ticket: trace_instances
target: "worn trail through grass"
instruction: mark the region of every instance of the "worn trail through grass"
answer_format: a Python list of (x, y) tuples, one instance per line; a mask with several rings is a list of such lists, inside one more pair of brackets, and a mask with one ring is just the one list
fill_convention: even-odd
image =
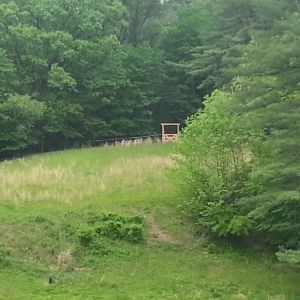
[(33, 156), (0, 164), (0, 299), (124, 299), (238, 299), (295, 300), (300, 299), (300, 271), (276, 263), (270, 256), (259, 251), (240, 251), (210, 244), (196, 232), (196, 228), (180, 214), (177, 207), (182, 198), (167, 173), (172, 164), (172, 144), (147, 144), (128, 147), (113, 147), (68, 151)]

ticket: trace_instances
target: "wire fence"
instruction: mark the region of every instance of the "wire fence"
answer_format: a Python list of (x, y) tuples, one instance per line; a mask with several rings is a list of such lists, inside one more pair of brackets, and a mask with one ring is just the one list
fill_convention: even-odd
[[(85, 148), (100, 147), (114, 145), (126, 145), (146, 143), (156, 143), (161, 142), (162, 136), (161, 134), (153, 134), (151, 135), (134, 136), (128, 137), (109, 138), (97, 139), (83, 140), (77, 141), (73, 141), (65, 142), (63, 146), (62, 146), (57, 149), (52, 149), (52, 151), (58, 150), (77, 149)], [(43, 146), (40, 152), (49, 152), (46, 147), (45, 149)]]
[(105, 139), (100, 139), (92, 140), (88, 141), (88, 145), (91, 147), (96, 147), (108, 145), (120, 144), (124, 144), (129, 142), (134, 143), (153, 142), (157, 142), (161, 141), (161, 134), (155, 134), (151, 135), (135, 136), (129, 137), (125, 137)]
[(43, 139), (39, 145), (38, 143), (35, 147), (28, 149), (24, 149), (16, 151), (10, 151), (3, 153), (0, 152), (0, 162), (4, 160), (9, 160), (18, 158), (39, 153), (45, 153), (64, 150), (80, 149), (85, 148), (101, 147), (117, 145), (122, 146), (127, 146), (136, 144), (149, 143), (157, 143), (161, 142), (162, 134), (151, 134), (153, 135), (148, 135), (125, 137), (112, 138), (96, 139), (85, 140), (75, 141), (66, 141), (55, 146), (50, 142), (50, 143), (44, 140)]

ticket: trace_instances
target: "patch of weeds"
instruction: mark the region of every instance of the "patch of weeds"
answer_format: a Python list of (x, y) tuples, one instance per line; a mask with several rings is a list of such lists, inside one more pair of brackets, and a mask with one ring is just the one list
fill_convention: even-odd
[(65, 214), (63, 220), (61, 222), (57, 222), (56, 226), (58, 226), (62, 236), (75, 246), (75, 250), (73, 254), (78, 258), (79, 256), (82, 260), (86, 256), (92, 256), (99, 257), (111, 255), (123, 255), (122, 250), (123, 247), (117, 247), (115, 243), (123, 242), (127, 242), (135, 244), (144, 241), (144, 219), (139, 216), (125, 216), (109, 213), (95, 213), (88, 210), (81, 213), (72, 212)]
[(60, 269), (65, 269), (67, 270), (73, 267), (73, 255), (71, 249), (66, 249), (68, 250), (60, 251), (60, 252), (57, 257), (57, 264)]
[(143, 240), (143, 229), (141, 225), (139, 224), (127, 224), (122, 222), (109, 220), (103, 223), (98, 224), (95, 228), (97, 234), (101, 236), (106, 237), (110, 239), (117, 239), (124, 240), (135, 243)]
[(76, 228), (76, 233), (82, 245), (87, 246), (94, 240), (101, 238), (107, 238), (113, 240), (122, 240), (127, 241), (133, 243), (137, 243), (143, 241), (144, 237), (144, 221), (142, 217), (138, 216), (132, 216), (128, 217), (115, 214), (102, 214), (88, 213), (86, 217), (81, 215), (81, 224)]
[(95, 238), (95, 232), (94, 228), (86, 224), (82, 224), (77, 228), (76, 233), (77, 235), (81, 245), (85, 246), (89, 246)]
[(284, 263), (290, 264), (292, 265), (296, 265), (300, 266), (300, 250), (293, 250), (279, 249), (281, 250), (276, 253), (276, 256), (279, 262)]
[(90, 254), (99, 256), (108, 255), (112, 252), (107, 245), (106, 241), (100, 236), (96, 232), (95, 228), (87, 224), (82, 224), (76, 229), (76, 234), (79, 240), (79, 244), (78, 252), (80, 252), (80, 247), (84, 247), (82, 249), (89, 250)]
[[(99, 257), (110, 255), (123, 255), (121, 249), (124, 247), (117, 247), (116, 243), (122, 242), (127, 242), (135, 244), (144, 240), (144, 219), (139, 216), (124, 216), (116, 214), (104, 213), (95, 213), (90, 210), (86, 210), (82, 212), (71, 212), (63, 214), (50, 214), (46, 216), (35, 215), (23, 220), (21, 224), (7, 224), (5, 228), (10, 231), (20, 229), (16, 235), (9, 235), (4, 239), (1, 242), (16, 250), (16, 255), (23, 259), (24, 253), (30, 254), (30, 259), (44, 263), (54, 265), (60, 265), (64, 268), (74, 264), (69, 261), (69, 257), (65, 251), (70, 250), (74, 259), (74, 263), (79, 262), (78, 258), (82, 258), (89, 255)], [(2, 265), (6, 261), (3, 248), (1, 253), (0, 262)]]
[(9, 261), (8, 258), (10, 254), (9, 250), (3, 245), (0, 244), (0, 266), (3, 267), (7, 266), (9, 265)]
[(40, 224), (49, 222), (49, 219), (44, 216), (41, 216), (37, 215), (39, 216), (34, 216), (32, 219), (33, 222)]

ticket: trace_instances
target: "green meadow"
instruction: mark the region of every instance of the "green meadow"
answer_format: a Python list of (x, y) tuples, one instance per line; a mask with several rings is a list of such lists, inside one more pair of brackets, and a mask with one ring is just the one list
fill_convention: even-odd
[(201, 230), (181, 215), (178, 207), (182, 197), (168, 172), (173, 165), (172, 154), (172, 144), (142, 144), (138, 145), (106, 147), (48, 153), (0, 163), (0, 299), (40, 300), (45, 299), (125, 299), (199, 299), (203, 300), (216, 299), (295, 300), (300, 299), (300, 273), (299, 269), (280, 264), (270, 255), (258, 249), (236, 249), (232, 246), (212, 244), (203, 237)]

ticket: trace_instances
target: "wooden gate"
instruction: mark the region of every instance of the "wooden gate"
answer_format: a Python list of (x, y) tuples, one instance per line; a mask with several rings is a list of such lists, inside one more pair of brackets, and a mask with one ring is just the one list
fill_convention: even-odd
[(162, 129), (162, 142), (165, 143), (171, 141), (177, 141), (179, 137), (180, 128), (180, 124), (178, 123), (161, 123)]

